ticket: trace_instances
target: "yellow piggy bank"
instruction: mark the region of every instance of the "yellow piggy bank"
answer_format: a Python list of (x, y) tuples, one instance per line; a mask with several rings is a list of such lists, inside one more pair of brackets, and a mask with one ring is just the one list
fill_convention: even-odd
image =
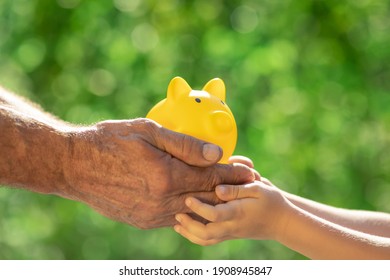
[(220, 146), (223, 150), (223, 156), (219, 163), (227, 163), (228, 159), (232, 154), (235, 148), (237, 139), (237, 129), (235, 120), (231, 111), (225, 102), (225, 87), (224, 83), (221, 79), (217, 78), (211, 80), (204, 86), (203, 90), (193, 90), (183, 78), (179, 77), (175, 77), (171, 81), (168, 87), (167, 94), (167, 98), (161, 101), (152, 108), (147, 115), (147, 117), (157, 122), (164, 127), (174, 131), (189, 135)]

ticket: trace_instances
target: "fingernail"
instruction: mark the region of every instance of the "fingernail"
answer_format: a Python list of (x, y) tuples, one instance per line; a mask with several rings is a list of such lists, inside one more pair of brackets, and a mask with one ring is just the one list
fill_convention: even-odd
[(208, 161), (215, 161), (219, 160), (221, 156), (221, 152), (222, 152), (220, 147), (216, 145), (207, 143), (203, 145), (203, 157)]
[(175, 218), (179, 223), (181, 223), (181, 219), (182, 220), (180, 215), (176, 215)]
[(192, 200), (188, 198), (188, 199), (185, 200), (185, 202), (186, 206), (190, 207), (192, 204)]
[(226, 193), (226, 187), (222, 185), (220, 185), (216, 187), (217, 191), (222, 195), (225, 195)]

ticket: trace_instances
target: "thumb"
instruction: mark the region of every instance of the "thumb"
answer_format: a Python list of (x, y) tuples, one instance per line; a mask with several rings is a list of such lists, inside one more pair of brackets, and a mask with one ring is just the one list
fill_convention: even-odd
[(190, 165), (201, 167), (211, 166), (216, 163), (221, 159), (223, 152), (221, 148), (215, 144), (209, 143), (191, 136), (173, 131), (165, 128), (161, 126), (158, 129), (159, 133), (156, 134), (155, 137), (156, 144), (158, 148), (168, 153), (186, 163)]
[(249, 183), (251, 184), (241, 185), (218, 185), (216, 188), (216, 193), (218, 198), (224, 201), (228, 201), (245, 198), (255, 198), (259, 197), (260, 193), (260, 186), (255, 183)]

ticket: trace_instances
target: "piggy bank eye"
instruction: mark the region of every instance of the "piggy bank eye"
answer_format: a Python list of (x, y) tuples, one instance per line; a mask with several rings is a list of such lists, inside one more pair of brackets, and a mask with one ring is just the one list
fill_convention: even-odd
[(195, 100), (197, 103), (201, 103), (201, 99), (200, 98), (196, 98)]
[(221, 102), (224, 106), (226, 104), (221, 100)]

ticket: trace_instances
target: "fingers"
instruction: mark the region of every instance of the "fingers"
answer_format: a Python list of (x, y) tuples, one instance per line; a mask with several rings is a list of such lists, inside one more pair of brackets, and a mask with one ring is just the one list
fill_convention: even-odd
[(269, 186), (274, 186), (271, 181), (266, 178), (262, 177), (260, 181), (264, 183)]
[(253, 171), (255, 178), (255, 180), (260, 181), (261, 181), (261, 177), (262, 178), (259, 172), (253, 169), (251, 170)]
[(220, 185), (216, 187), (216, 193), (218, 197), (219, 198), (224, 201), (230, 201), (243, 198), (258, 198), (260, 194), (260, 189), (258, 183), (249, 183), (251, 184), (243, 185)]
[(238, 155), (234, 155), (229, 158), (228, 163), (239, 163), (247, 166), (252, 169), (253, 172), (255, 176), (255, 180), (261, 180), (261, 175), (254, 169), (254, 165), (251, 159), (247, 158), (248, 157)]
[(193, 211), (196, 214), (211, 222), (220, 222), (229, 220), (233, 218), (234, 214), (233, 207), (230, 207), (226, 204), (222, 203), (215, 206), (210, 205), (206, 203), (204, 203), (195, 198), (191, 197), (186, 199), (185, 203), (189, 209)]
[(205, 219), (210, 222), (205, 224), (193, 219), (188, 214), (178, 214), (174, 217), (180, 223), (174, 226), (174, 230), (193, 243), (205, 246), (215, 244), (225, 240), (233, 238), (235, 236), (234, 231), (236, 230), (237, 226), (238, 203), (234, 202), (225, 203), (214, 206), (204, 203), (195, 198), (187, 198), (185, 202), (187, 207), (197, 215)]
[(170, 190), (173, 190), (178, 193), (182, 194), (186, 194), (189, 196), (197, 196), (198, 193), (211, 192), (214, 197), (212, 200), (213, 204), (220, 202), (215, 195), (215, 186), (222, 184), (243, 184), (255, 181), (255, 176), (252, 170), (246, 166), (241, 164), (218, 164), (205, 168), (191, 166), (185, 165), (177, 159), (170, 162), (170, 170), (172, 170), (172, 176), (171, 181), (176, 183), (170, 185)]
[(256, 178), (253, 170), (242, 164), (238, 163), (232, 164), (218, 164), (214, 167), (214, 171), (210, 169), (209, 179), (213, 188), (218, 185), (223, 184), (229, 184), (233, 185), (242, 184), (246, 183), (253, 182)]
[[(221, 184), (241, 184), (254, 181), (257, 177), (255, 171), (240, 163), (226, 164), (216, 164), (222, 156), (222, 151), (220, 147), (203, 141), (190, 136), (172, 131), (164, 128), (153, 121), (148, 120), (150, 136), (154, 141), (150, 140), (157, 148), (170, 154), (176, 159), (170, 162), (173, 178), (173, 182), (182, 182), (182, 186), (184, 186), (183, 193), (187, 191), (214, 191), (215, 186)], [(182, 163), (183, 161), (188, 164), (186, 167)]]
[(176, 232), (177, 232), (194, 243), (205, 246), (215, 244), (226, 239), (230, 232), (229, 224), (227, 221), (232, 220), (234, 213), (232, 207), (227, 207), (226, 204), (221, 204), (216, 206), (212, 206), (201, 202), (194, 198), (188, 198), (185, 203), (192, 211), (210, 222), (206, 223), (205, 224), (193, 219), (188, 214), (177, 214), (175, 218), (181, 224), (173, 226)]
[(190, 165), (202, 167), (210, 166), (218, 162), (221, 158), (223, 153), (221, 148), (219, 146), (209, 143), (188, 135), (172, 131), (161, 126), (156, 126), (155, 128), (157, 132), (154, 135), (155, 143), (158, 148), (185, 162)]
[(230, 163), (240, 163), (245, 165), (249, 167), (250, 168), (254, 168), (254, 164), (253, 164), (252, 160), (244, 156), (236, 155), (232, 156), (231, 156), (228, 161)]
[(214, 236), (218, 236), (217, 229), (212, 223), (205, 225), (199, 222), (192, 219), (186, 214), (176, 214), (176, 219), (180, 224), (174, 225), (174, 230), (178, 233), (192, 242), (199, 245), (206, 246), (215, 244), (225, 240)]
[(97, 126), (105, 131), (105, 133), (112, 133), (119, 134), (120, 137), (127, 140), (133, 137), (137, 134), (145, 141), (155, 147), (190, 165), (202, 167), (213, 165), (221, 159), (223, 153), (221, 148), (218, 146), (184, 134), (178, 133), (163, 127), (156, 122), (152, 120), (144, 118), (140, 118), (129, 121), (106, 121), (98, 123)]

